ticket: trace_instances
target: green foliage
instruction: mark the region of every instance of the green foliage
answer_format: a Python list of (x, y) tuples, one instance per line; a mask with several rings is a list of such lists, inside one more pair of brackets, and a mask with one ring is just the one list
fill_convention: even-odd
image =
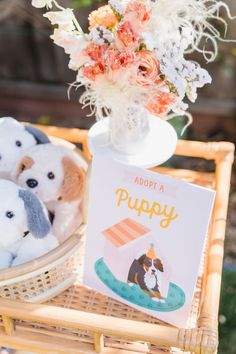
[(40, 124), (45, 125), (49, 125), (51, 122), (51, 118), (47, 116), (42, 116), (38, 118), (37, 123)]
[(91, 5), (93, 2), (93, 0), (72, 0), (72, 4), (73, 8), (77, 9), (80, 8), (86, 7)]
[(220, 344), (218, 354), (236, 354), (236, 272), (228, 270), (223, 270), (221, 300), (219, 315), (219, 319), (220, 325), (219, 323)]
[(72, 0), (72, 4), (73, 8), (77, 9), (87, 7), (93, 5), (94, 5), (95, 9), (98, 6), (103, 5), (101, 4), (105, 1), (101, 0)]

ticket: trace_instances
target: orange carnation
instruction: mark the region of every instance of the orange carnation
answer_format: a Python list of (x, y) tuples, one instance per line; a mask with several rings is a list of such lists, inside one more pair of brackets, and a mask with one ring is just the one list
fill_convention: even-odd
[(95, 43), (89, 43), (89, 45), (83, 50), (83, 54), (88, 56), (94, 61), (99, 61), (103, 60), (103, 57), (108, 47), (108, 45), (107, 44), (99, 45)]
[(138, 36), (134, 31), (130, 22), (128, 21), (127, 21), (120, 24), (117, 29), (116, 36), (116, 41), (115, 41), (118, 48), (118, 49), (123, 50), (132, 50), (136, 49), (139, 43), (139, 38)]
[(92, 65), (88, 65), (83, 67), (82, 70), (84, 76), (93, 81), (95, 80), (98, 75), (100, 75), (104, 74), (105, 71), (105, 67), (103, 62), (97, 62), (96, 64)]
[(141, 31), (143, 27), (144, 24), (150, 19), (150, 15), (145, 4), (137, 2), (138, 1), (130, 1), (127, 6), (125, 13), (124, 19), (127, 21), (130, 21), (133, 25), (136, 31)]
[(114, 49), (108, 49), (106, 52), (105, 58), (105, 62), (109, 69), (114, 70), (118, 70), (125, 67), (131, 66), (134, 62), (135, 57), (134, 53), (128, 53), (124, 52), (120, 53), (118, 50)]
[(106, 5), (99, 8), (99, 9), (92, 12), (89, 16), (89, 29), (90, 31), (95, 27), (98, 25), (108, 28), (114, 27), (118, 22), (118, 20), (114, 12), (110, 6), (108, 5)]
[(176, 100), (176, 98), (174, 94), (165, 92), (160, 92), (146, 107), (150, 113), (151, 113), (158, 116), (164, 116), (169, 111), (170, 107)]

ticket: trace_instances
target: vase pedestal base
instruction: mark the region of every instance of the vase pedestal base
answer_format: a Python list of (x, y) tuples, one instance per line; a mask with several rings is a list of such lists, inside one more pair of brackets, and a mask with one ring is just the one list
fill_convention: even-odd
[(92, 154), (99, 153), (110, 158), (122, 163), (145, 168), (151, 168), (160, 165), (169, 159), (174, 154), (177, 143), (177, 135), (173, 127), (167, 122), (155, 116), (148, 116), (150, 128), (148, 135), (145, 139), (142, 150), (137, 154), (127, 154), (120, 152), (113, 147), (110, 137), (109, 122), (109, 118), (104, 119), (94, 124), (89, 132), (89, 147)]

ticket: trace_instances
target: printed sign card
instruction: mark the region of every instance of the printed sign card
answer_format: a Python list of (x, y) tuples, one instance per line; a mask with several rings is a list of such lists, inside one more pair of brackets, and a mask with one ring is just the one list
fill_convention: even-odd
[(89, 210), (84, 277), (85, 284), (111, 297), (171, 324), (178, 326), (186, 326), (192, 301), (200, 264), (203, 248), (215, 195), (214, 191), (167, 176), (136, 167), (132, 167), (110, 160), (97, 154), (93, 160), (90, 182)]

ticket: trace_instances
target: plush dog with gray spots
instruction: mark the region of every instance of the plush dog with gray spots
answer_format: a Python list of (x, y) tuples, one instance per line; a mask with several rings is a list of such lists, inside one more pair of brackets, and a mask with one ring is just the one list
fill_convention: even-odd
[(27, 190), (21, 188), (12, 182), (7, 180), (0, 179), (0, 257), (0, 269), (11, 267), (21, 264), (41, 256), (57, 246), (58, 242), (56, 238), (51, 231), (51, 225), (48, 218), (48, 214), (46, 209), (42, 203), (34, 194)]
[(21, 124), (13, 118), (9, 117), (0, 118), (0, 178), (9, 179), (11, 180), (11, 174), (20, 155), (29, 148), (36, 145), (41, 144), (50, 143), (49, 139), (43, 132), (38, 129), (34, 128), (33, 126)]

